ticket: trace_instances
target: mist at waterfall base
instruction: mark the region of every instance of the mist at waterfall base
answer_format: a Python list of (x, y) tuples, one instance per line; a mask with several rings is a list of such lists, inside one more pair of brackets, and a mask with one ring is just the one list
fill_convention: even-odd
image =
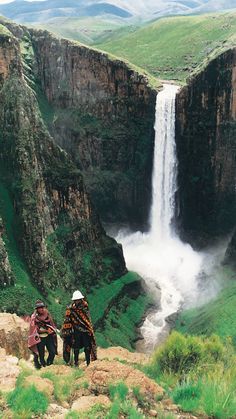
[(146, 349), (151, 349), (164, 338), (169, 316), (179, 311), (182, 306), (191, 307), (202, 303), (213, 296), (219, 291), (220, 285), (218, 281), (213, 279), (213, 275), (224, 254), (224, 245), (204, 253), (198, 253), (188, 244), (181, 241), (176, 234), (173, 225), (175, 210), (175, 196), (177, 188), (177, 165), (175, 139), (175, 97), (178, 90), (177, 86), (165, 85), (163, 90), (157, 95), (156, 111), (154, 156), (152, 185), (152, 204), (150, 214), (150, 229), (148, 233), (137, 232), (133, 233), (123, 230), (119, 230), (116, 240), (122, 244), (128, 270), (137, 272), (144, 280), (148, 291), (158, 306), (147, 316), (141, 329)]

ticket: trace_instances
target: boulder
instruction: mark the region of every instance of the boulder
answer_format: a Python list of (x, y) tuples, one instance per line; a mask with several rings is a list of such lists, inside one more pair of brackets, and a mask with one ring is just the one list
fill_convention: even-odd
[(11, 356), (7, 355), (5, 349), (1, 348), (0, 349), (0, 366), (1, 364), (0, 373), (0, 386), (1, 392), (8, 392), (14, 389), (15, 387), (16, 380), (20, 372), (20, 369), (18, 365), (18, 358), (10, 355)]
[(43, 417), (46, 419), (52, 419), (50, 418), (57, 419), (64, 419), (68, 413), (68, 409), (65, 409), (65, 408), (54, 403), (53, 403), (49, 405), (46, 415)]
[(0, 347), (5, 348), (7, 354), (14, 355), (19, 358), (23, 358), (28, 359), (30, 355), (30, 352), (27, 346), (27, 341), (29, 328), (29, 324), (15, 314), (5, 313), (0, 313)]
[(93, 406), (98, 404), (100, 405), (109, 406), (111, 405), (111, 401), (110, 400), (107, 396), (103, 395), (93, 396), (95, 395), (91, 395), (89, 396), (83, 396), (73, 402), (71, 409), (72, 410), (80, 412), (84, 412), (91, 409)]
[(100, 393), (108, 393), (108, 389), (110, 384), (114, 384), (118, 382), (122, 382), (126, 384), (129, 388), (135, 387), (139, 387), (142, 394), (148, 396), (149, 398), (156, 399), (156, 396), (161, 396), (164, 394), (164, 390), (152, 380), (147, 377), (144, 373), (135, 369), (131, 366), (121, 363), (117, 361), (98, 361), (92, 362), (89, 366), (85, 371), (85, 376), (90, 384), (91, 391), (97, 391)]
[(122, 347), (112, 347), (104, 349), (102, 348), (98, 348), (98, 359), (101, 360), (105, 359), (110, 360), (116, 360), (127, 361), (128, 363), (141, 364), (146, 364), (149, 360), (149, 356), (143, 353), (135, 352), (130, 352), (126, 349)]

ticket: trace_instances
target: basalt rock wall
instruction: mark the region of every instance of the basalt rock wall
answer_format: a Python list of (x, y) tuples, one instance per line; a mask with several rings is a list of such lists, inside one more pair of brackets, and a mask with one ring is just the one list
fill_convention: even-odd
[(130, 69), (124, 62), (110, 59), (107, 55), (66, 40), (54, 39), (48, 32), (38, 31), (30, 31), (31, 40), (34, 53), (34, 63), (33, 71), (36, 79), (51, 108), (52, 117), (48, 124), (56, 143), (69, 152), (83, 173), (86, 184), (95, 205), (103, 219), (107, 221), (128, 221), (137, 223), (142, 227), (147, 221), (151, 197), (151, 182), (155, 110), (156, 91), (150, 88), (145, 77)]
[(198, 247), (204, 246), (214, 239), (231, 231), (236, 223), (235, 213), (236, 209), (236, 192), (235, 188), (236, 180), (236, 48), (225, 52), (210, 62), (204, 70), (190, 80), (187, 86), (181, 89), (177, 96), (176, 115), (176, 139), (179, 168), (178, 213), (179, 229), (182, 236)]

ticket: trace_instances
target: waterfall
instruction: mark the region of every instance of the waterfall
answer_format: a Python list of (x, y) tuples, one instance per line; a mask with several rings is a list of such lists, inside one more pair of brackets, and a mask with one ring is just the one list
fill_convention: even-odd
[(150, 231), (144, 234), (139, 232), (128, 234), (124, 231), (120, 231), (116, 239), (122, 243), (128, 269), (139, 273), (145, 281), (147, 287), (154, 300), (158, 303), (156, 309), (148, 315), (141, 329), (147, 350), (151, 350), (162, 339), (167, 327), (167, 321), (168, 317), (179, 310), (183, 302), (192, 301), (196, 298), (198, 290), (197, 277), (201, 269), (202, 255), (195, 253), (189, 244), (182, 243), (175, 233), (173, 226), (175, 207), (175, 195), (177, 188), (177, 164), (175, 140), (175, 98), (178, 87), (171, 85), (165, 85), (163, 90), (157, 96), (156, 106), (155, 139), (152, 186), (152, 202), (150, 214)]
[(177, 164), (175, 140), (175, 97), (179, 87), (171, 85), (164, 85), (164, 89), (157, 95), (156, 106), (155, 136), (154, 157), (152, 185), (152, 195), (151, 220), (151, 234), (155, 235), (157, 239), (168, 239), (171, 235), (171, 222), (174, 216), (175, 208), (175, 197), (177, 178)]

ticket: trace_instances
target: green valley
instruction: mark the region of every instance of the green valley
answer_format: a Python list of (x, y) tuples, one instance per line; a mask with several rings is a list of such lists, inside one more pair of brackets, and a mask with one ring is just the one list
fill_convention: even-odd
[(226, 13), (210, 14), (195, 16), (188, 16), (164, 18), (153, 22), (142, 27), (132, 33), (126, 34), (122, 37), (101, 43), (96, 43), (96, 47), (102, 50), (117, 56), (139, 66), (154, 76), (160, 79), (173, 80), (184, 82), (198, 67), (206, 64), (212, 58), (231, 46), (235, 45), (236, 39), (236, 13), (232, 12), (224, 12)]
[(78, 41), (87, 45), (91, 45), (107, 41), (109, 41), (114, 38), (116, 40), (119, 38), (136, 30), (138, 26), (130, 23), (118, 18), (92, 17), (75, 18), (69, 17), (58, 17), (50, 20), (44, 23), (42, 23), (31, 25), (31, 27), (36, 28), (44, 29), (49, 31), (60, 37)]

